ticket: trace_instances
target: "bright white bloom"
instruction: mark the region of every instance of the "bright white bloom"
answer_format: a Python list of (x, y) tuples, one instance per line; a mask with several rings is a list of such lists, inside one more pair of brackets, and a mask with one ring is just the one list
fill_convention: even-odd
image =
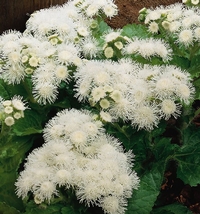
[(105, 97), (106, 95), (104, 89), (101, 87), (97, 87), (95, 88), (91, 91), (91, 95), (94, 102), (98, 102), (100, 99)]
[(191, 0), (191, 3), (194, 5), (198, 5), (199, 4), (199, 0)]
[(132, 125), (134, 126), (138, 126), (138, 129), (141, 129), (146, 128), (147, 130), (151, 130), (155, 127), (153, 126), (157, 126), (159, 119), (158, 121), (157, 111), (158, 111), (156, 107), (152, 105), (153, 106), (146, 106), (140, 105), (142, 106), (138, 106), (138, 107), (133, 113)]
[(22, 98), (19, 96), (15, 96), (12, 98), (12, 102), (11, 100), (13, 108), (17, 109), (15, 110), (24, 111), (26, 108), (25, 103), (22, 102)]
[(106, 47), (104, 50), (104, 54), (107, 59), (112, 58), (114, 54), (114, 51), (112, 47)]
[(106, 122), (112, 122), (112, 116), (107, 112), (101, 111), (100, 114), (101, 119)]
[(88, 37), (83, 40), (82, 41), (80, 44), (80, 48), (82, 48), (83, 54), (87, 57), (89, 56), (90, 58), (95, 57), (97, 56), (100, 50), (99, 45), (97, 41), (98, 40), (94, 40), (96, 39), (92, 37)]
[(15, 121), (13, 117), (11, 116), (7, 116), (9, 117), (6, 117), (4, 121), (7, 126), (11, 126), (14, 125)]
[(116, 5), (112, 4), (108, 4), (104, 6), (103, 9), (104, 12), (107, 17), (111, 18), (116, 15), (117, 15), (118, 12), (117, 7)]
[(56, 78), (60, 81), (63, 81), (61, 80), (66, 81), (67, 80), (69, 76), (69, 72), (66, 66), (58, 66), (57, 68), (56, 66), (55, 74)]
[(184, 30), (182, 31), (181, 31), (179, 35), (179, 39), (180, 43), (182, 43), (187, 46), (191, 44), (193, 41), (193, 32), (190, 30)]
[(29, 62), (30, 66), (35, 67), (39, 66), (38, 65), (38, 61), (39, 62), (37, 58), (33, 56), (29, 59)]
[[(77, 198), (81, 202), (85, 202), (88, 206), (95, 205), (101, 206), (105, 213), (114, 214), (116, 213), (123, 214), (127, 205), (127, 198), (131, 197), (133, 190), (138, 188), (139, 184), (139, 179), (136, 173), (132, 169), (134, 155), (130, 151), (125, 153), (119, 141), (113, 137), (106, 135), (103, 129), (98, 129), (97, 123), (89, 112), (72, 109), (73, 110), (64, 110), (56, 115), (46, 126), (44, 130), (44, 135), (46, 143), (40, 148), (36, 149), (29, 155), (25, 164), (25, 170), (21, 172), (16, 184), (18, 196), (24, 198), (32, 191), (35, 203), (39, 204), (46, 200), (49, 202), (55, 196), (59, 197), (59, 190), (55, 187), (74, 188)], [(51, 139), (51, 131), (57, 124), (63, 134), (58, 136), (57, 138)], [(70, 127), (73, 126), (73, 130), (65, 132), (66, 127)]]
[(44, 105), (48, 102), (48, 103), (52, 103), (55, 102), (55, 101), (57, 97), (58, 91), (57, 92), (57, 87), (51, 83), (50, 83), (46, 82), (48, 83), (41, 83), (34, 86), (33, 91), (33, 95), (37, 102), (41, 104), (45, 104)]
[(159, 27), (157, 23), (155, 22), (151, 22), (149, 25), (149, 31), (152, 33), (158, 33), (159, 29)]
[(110, 102), (106, 99), (102, 99), (100, 102), (100, 107), (101, 105), (102, 109), (106, 109), (110, 107)]
[(117, 39), (119, 36), (120, 38), (121, 32), (122, 31), (112, 31), (107, 33), (106, 33), (103, 38), (104, 38), (105, 42), (107, 43)]
[(147, 59), (149, 59), (154, 56), (162, 57), (163, 61), (167, 61), (170, 59), (172, 51), (171, 49), (164, 41), (160, 40), (156, 40), (151, 38), (149, 39), (139, 39), (135, 38), (132, 42), (129, 42), (125, 47), (123, 51), (124, 54), (130, 54), (128, 55), (134, 54), (138, 54)]
[[(191, 101), (194, 94), (194, 89), (190, 84), (190, 74), (174, 66), (147, 66), (141, 67), (140, 65), (134, 64), (130, 60), (115, 62), (105, 61), (86, 61), (83, 67), (81, 67), (75, 75), (76, 83), (76, 95), (80, 101), (85, 100), (89, 101), (90, 105), (101, 109), (98, 109), (100, 118), (105, 122), (111, 122), (116, 121), (120, 118), (124, 121), (130, 120), (133, 126), (142, 129), (150, 130), (154, 128), (163, 117), (166, 119), (171, 115), (175, 117), (179, 117), (179, 104), (183, 102), (188, 103)], [(177, 101), (176, 105), (176, 109), (174, 113), (161, 113), (162, 101), (166, 99), (172, 102)], [(166, 57), (165, 53), (162, 49), (161, 43), (157, 51), (161, 53)], [(188, 87), (188, 94), (186, 87), (183, 91), (184, 95), (182, 94), (180, 89), (178, 89), (184, 85)], [(157, 105), (154, 102), (156, 99)]]
[(181, 106), (176, 104), (173, 100), (167, 99), (166, 99), (162, 101), (161, 106), (162, 113), (160, 113), (164, 115), (163, 116), (166, 120), (170, 118), (171, 115), (172, 117), (172, 114), (174, 118), (178, 118), (176, 117), (179, 116), (181, 112), (180, 109)]
[(13, 111), (13, 107), (11, 106), (7, 106), (4, 108), (4, 112), (7, 114), (11, 114)]

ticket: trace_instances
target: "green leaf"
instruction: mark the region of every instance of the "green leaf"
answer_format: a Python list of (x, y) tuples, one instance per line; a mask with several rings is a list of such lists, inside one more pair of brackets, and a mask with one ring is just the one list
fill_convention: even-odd
[(17, 171), (21, 163), (24, 158), (26, 153), (28, 152), (32, 145), (32, 141), (31, 141), (30, 137), (8, 137), (7, 139), (5, 138), (1, 139), (0, 146), (1, 146), (0, 159), (0, 200), (1, 202), (5, 202), (7, 205), (12, 206), (19, 210), (23, 209), (23, 205), (22, 200), (17, 197), (15, 193), (15, 188), (14, 183), (16, 182), (17, 176)]
[(178, 145), (175, 144), (171, 144), (171, 140), (170, 138), (166, 138), (162, 137), (158, 142), (156, 142), (154, 146), (152, 151), (157, 161), (163, 161), (165, 162), (169, 157), (174, 155), (175, 154), (177, 149), (179, 148)]
[(65, 207), (61, 209), (61, 213), (64, 214), (77, 214), (77, 213), (76, 209), (75, 211), (73, 207), (69, 206), (67, 207)]
[(13, 207), (9, 206), (5, 203), (0, 202), (0, 213), (3, 214), (19, 214), (20, 212), (16, 209)]
[(6, 90), (6, 86), (2, 79), (0, 79), (0, 96), (5, 99), (10, 99), (10, 97), (8, 91)]
[(178, 163), (177, 176), (186, 184), (188, 184), (192, 186), (195, 186), (200, 183), (200, 133), (200, 129), (193, 126), (189, 127), (183, 131), (182, 136), (183, 134), (183, 145), (177, 152), (174, 157), (175, 159)]
[(192, 214), (192, 213), (187, 207), (177, 203), (168, 205), (158, 208), (154, 209), (151, 213), (152, 214)]
[(13, 132), (18, 136), (25, 136), (33, 134), (38, 134), (42, 133), (43, 130), (42, 125), (42, 115), (40, 115), (32, 110), (26, 110), (24, 114), (24, 118), (21, 118), (17, 121), (13, 127)]
[(61, 213), (61, 209), (64, 205), (58, 203), (56, 204), (52, 204), (48, 205), (44, 204), (37, 205), (32, 201), (27, 204), (26, 205), (26, 211), (23, 213), (28, 214), (56, 214)]
[(159, 194), (162, 181), (163, 181), (163, 176), (165, 168), (162, 162), (161, 162), (154, 164), (151, 170), (146, 172), (140, 179), (140, 186), (137, 190), (133, 192), (133, 197), (129, 200), (128, 207), (126, 214), (131, 214), (135, 213), (140, 214), (148, 214), (150, 213)]
[(150, 36), (150, 35), (147, 29), (144, 25), (136, 24), (129, 24), (127, 25), (122, 28), (122, 35), (125, 36), (130, 37), (128, 38), (137, 37), (145, 39), (143, 38), (149, 38)]

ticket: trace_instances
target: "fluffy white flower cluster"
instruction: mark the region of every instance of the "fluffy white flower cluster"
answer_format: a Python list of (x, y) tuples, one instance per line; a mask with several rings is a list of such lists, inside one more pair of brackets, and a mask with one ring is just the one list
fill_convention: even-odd
[(117, 8), (112, 0), (106, 0), (98, 2), (91, 0), (79, 0), (77, 1), (69, 1), (61, 6), (58, 6), (40, 10), (33, 13), (27, 22), (26, 27), (26, 33), (28, 34), (32, 33), (35, 37), (39, 38), (48, 39), (51, 43), (55, 45), (65, 41), (72, 43), (79, 47), (85, 57), (92, 57), (96, 56), (99, 50), (99, 45), (96, 40), (92, 35), (92, 30), (99, 28), (96, 20), (91, 17), (98, 14), (101, 10), (101, 16), (103, 11), (107, 17), (111, 17), (117, 13)]
[(118, 140), (105, 134), (100, 121), (95, 121), (90, 113), (86, 111), (80, 111), (74, 109), (70, 110), (64, 110), (58, 113), (54, 118), (49, 121), (44, 130), (44, 138), (46, 142), (41, 148), (35, 150), (28, 156), (24, 171), (22, 171), (16, 183), (18, 197), (25, 198), (29, 192), (33, 193), (35, 202), (39, 204), (45, 201), (49, 202), (52, 197), (59, 197), (59, 188), (73, 188), (80, 202), (85, 202), (88, 206), (95, 205), (102, 207), (105, 213), (111, 214), (124, 213), (127, 203), (127, 198), (131, 197), (132, 190), (138, 188), (139, 183), (139, 179), (135, 171), (132, 171), (134, 155), (130, 152), (123, 153), (123, 148)]
[(181, 44), (187, 47), (187, 46), (191, 45), (195, 42), (199, 42), (200, 40), (200, 14), (199, 10), (195, 7), (186, 7), (185, 5), (178, 3), (179, 4), (175, 4), (164, 7), (165, 6), (158, 7), (154, 9), (147, 9), (143, 8), (140, 12), (140, 19), (144, 21), (144, 23), (148, 25), (149, 29), (150, 32), (154, 33), (158, 33), (159, 31), (163, 32), (163, 30), (175, 38), (177, 43)]
[(162, 118), (168, 119), (172, 116), (177, 117), (180, 113), (181, 103), (189, 103), (194, 94), (194, 89), (191, 84), (189, 74), (174, 66), (153, 66), (133, 64), (133, 61), (123, 59), (118, 62), (104, 61), (88, 61), (81, 67), (75, 75), (76, 79), (76, 96), (81, 101), (88, 100), (91, 106), (95, 106), (99, 111), (101, 119), (106, 122), (112, 122), (117, 120), (120, 118), (125, 121), (130, 120), (133, 126), (150, 130), (154, 128)]
[(117, 15), (118, 11), (118, 9), (116, 5), (114, 4), (114, 0), (103, 0), (99, 1), (93, 0), (75, 0), (74, 3), (77, 7), (83, 10), (86, 16), (91, 17), (96, 16), (94, 15), (99, 15), (103, 13), (106, 16), (110, 18), (111, 18), (116, 15)]
[(103, 53), (106, 58), (106, 59), (117, 58), (121, 58), (122, 54), (123, 55), (122, 51), (124, 46), (130, 39), (128, 37), (121, 35), (122, 31), (123, 30), (113, 30), (111, 29), (109, 30), (103, 34), (102, 38), (104, 42), (103, 45)]
[(146, 39), (132, 38), (124, 48), (123, 51), (124, 54), (132, 55), (133, 54), (137, 54), (147, 59), (149, 59), (153, 56), (159, 57), (165, 62), (171, 59), (172, 51), (168, 44), (161, 40), (150, 38)]
[(71, 65), (80, 66), (82, 62), (81, 58), (79, 56), (79, 49), (72, 44), (67, 43), (63, 42), (59, 45), (55, 46), (51, 44), (47, 41), (41, 41), (29, 35), (25, 35), (15, 31), (11, 31), (4, 34), (0, 37), (0, 47), (1, 51), (0, 60), (1, 58), (0, 76), (3, 80), (9, 84), (19, 84), (26, 77), (30, 78), (33, 86), (33, 96), (36, 101), (41, 104), (53, 103), (57, 97), (59, 84), (63, 81), (68, 81), (70, 76), (69, 74)]
[(5, 100), (0, 97), (0, 122), (2, 122), (6, 124), (7, 126), (11, 126), (14, 125), (16, 119), (17, 120), (21, 118), (24, 117), (24, 112), (27, 108), (25, 104), (22, 100), (22, 97), (18, 96), (14, 96), (11, 100)]

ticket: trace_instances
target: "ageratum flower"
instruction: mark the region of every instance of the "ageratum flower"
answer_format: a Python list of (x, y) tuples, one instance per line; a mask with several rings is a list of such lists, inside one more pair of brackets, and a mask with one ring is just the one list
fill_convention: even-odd
[[(36, 149), (28, 156), (24, 171), (21, 172), (19, 178), (15, 184), (17, 188), (17, 196), (24, 198), (29, 194), (32, 193), (34, 197), (35, 203), (39, 204), (46, 200), (50, 203), (51, 199), (55, 196), (59, 197), (59, 187), (73, 188), (77, 197), (80, 202), (85, 202), (88, 206), (95, 205), (102, 207), (105, 213), (114, 214), (118, 213), (122, 214), (126, 211), (127, 199), (131, 197), (133, 190), (138, 188), (139, 184), (139, 179), (135, 171), (132, 169), (134, 156), (132, 151), (124, 152), (120, 142), (116, 139), (104, 133), (106, 131), (102, 128), (102, 124), (94, 120), (92, 114), (87, 111), (80, 111), (74, 109), (70, 110), (64, 110), (59, 113), (47, 123), (44, 133), (45, 144), (40, 148)], [(60, 129), (59, 133), (54, 131)], [(109, 201), (113, 203), (108, 204)]]

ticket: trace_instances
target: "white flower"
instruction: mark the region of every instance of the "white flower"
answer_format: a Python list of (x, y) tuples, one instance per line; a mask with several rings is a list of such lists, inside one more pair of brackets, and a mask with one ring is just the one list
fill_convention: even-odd
[(68, 79), (69, 75), (69, 74), (68, 70), (66, 66), (58, 66), (57, 68), (56, 66), (55, 74), (57, 79), (60, 81), (62, 80), (65, 81)]
[(110, 75), (105, 71), (99, 71), (99, 72), (95, 74), (94, 79), (94, 80), (97, 85), (101, 85), (106, 84), (108, 83), (110, 79)]
[(157, 23), (156, 22), (152, 22), (150, 23), (148, 28), (151, 33), (158, 33), (159, 29), (159, 27)]
[(105, 97), (106, 95), (106, 94), (103, 87), (97, 87), (93, 89), (92, 88), (91, 95), (94, 102), (98, 102), (100, 99)]
[(17, 113), (14, 113), (13, 117), (16, 119), (20, 119), (22, 116), (23, 115), (19, 112), (15, 112)]
[(11, 114), (13, 111), (13, 107), (11, 106), (7, 106), (4, 108), (4, 112), (7, 114)]
[(77, 30), (78, 34), (81, 36), (85, 37), (89, 35), (89, 32), (87, 28), (85, 27), (79, 27)]
[(11, 126), (14, 125), (15, 121), (13, 117), (11, 116), (7, 116), (9, 117), (6, 117), (4, 121), (7, 126)]
[(112, 4), (108, 4), (104, 6), (103, 9), (104, 12), (106, 16), (110, 18), (116, 15), (117, 15), (118, 9), (117, 11), (117, 6), (113, 4), (111, 5)]
[(101, 205), (103, 210), (104, 210), (105, 213), (114, 214), (118, 213), (121, 214), (125, 212), (125, 210), (123, 206), (127, 205), (126, 204), (124, 201), (121, 206), (120, 199), (118, 197), (114, 196), (107, 196), (109, 197), (104, 197), (101, 201)]
[(20, 111), (24, 111), (26, 108), (25, 104), (23, 103), (21, 99), (22, 99), (22, 98), (18, 96), (15, 96), (13, 97), (11, 103), (12, 101), (13, 108), (14, 108)]
[(72, 57), (73, 56), (71, 52), (67, 50), (62, 50), (64, 51), (60, 51), (58, 54), (58, 57), (59, 61), (63, 63), (67, 63)]
[(15, 51), (12, 52), (8, 54), (8, 58), (11, 62), (12, 63), (20, 63), (21, 55), (19, 52)]
[(112, 119), (111, 115), (107, 112), (101, 111), (100, 114), (101, 119), (106, 122), (111, 122), (112, 120)]
[(158, 121), (157, 110), (155, 106), (137, 106), (139, 107), (135, 109), (133, 113), (133, 119), (131, 121), (133, 126), (137, 126), (139, 128), (137, 129), (142, 129), (151, 130), (155, 127), (153, 126), (157, 126)]
[(106, 47), (104, 50), (104, 54), (107, 59), (108, 57), (108, 59), (113, 57), (114, 53), (114, 51), (112, 47)]
[(57, 171), (54, 178), (54, 182), (58, 184), (61, 188), (61, 186), (65, 186), (69, 187), (70, 186), (69, 184), (73, 183), (72, 173), (69, 171), (65, 169), (61, 169)]
[(56, 86), (52, 84), (47, 82), (48, 83), (44, 83), (40, 84), (39, 83), (34, 86), (33, 91), (34, 98), (36, 99), (38, 103), (43, 104), (45, 105), (48, 101), (48, 103), (52, 103), (56, 100), (57, 96), (58, 93), (57, 88)]
[(47, 181), (45, 181), (41, 183), (40, 186), (36, 187), (35, 191), (34, 189), (34, 194), (38, 196), (39, 198), (43, 198), (48, 200), (50, 203), (50, 200), (52, 196), (52, 195), (57, 193), (55, 184), (51, 183), (53, 182)]
[(181, 26), (181, 22), (179, 21), (174, 21), (170, 23), (169, 27), (169, 31), (172, 32), (178, 31)]
[(100, 102), (100, 104), (101, 108), (106, 109), (110, 107), (110, 102), (106, 99), (102, 99)]
[(198, 5), (199, 4), (199, 0), (191, 0), (191, 3), (194, 5)]
[(110, 42), (117, 39), (119, 36), (120, 38), (121, 32), (122, 31), (110, 31), (112, 32), (108, 32), (108, 33), (104, 35), (104, 39), (106, 43)]
[(179, 38), (179, 42), (182, 43), (187, 46), (191, 44), (193, 41), (193, 34), (192, 30), (182, 30), (179, 35), (178, 38)]
[(110, 95), (111, 98), (117, 103), (121, 101), (122, 97), (122, 95), (120, 91), (118, 90), (114, 90)]
[(6, 100), (2, 102), (3, 106), (11, 106), (12, 104), (11, 100)]
[(79, 130), (81, 131), (76, 131), (72, 133), (71, 132), (70, 138), (71, 142), (75, 145), (76, 148), (80, 148), (81, 149), (87, 145), (87, 134), (83, 131)]
[(96, 4), (92, 4), (88, 6), (86, 10), (86, 13), (88, 17), (91, 17), (97, 14), (99, 9), (99, 8), (98, 4), (94, 5)]
[(179, 99), (187, 104), (189, 104), (190, 100), (193, 98), (195, 90), (189, 83), (188, 85), (181, 83), (183, 84), (179, 84), (176, 86), (177, 90), (177, 95), (181, 98)]
[(95, 57), (96, 57), (96, 54), (97, 56), (100, 50), (99, 46), (98, 48), (99, 45), (96, 39), (92, 37), (89, 37), (85, 38), (83, 41), (82, 39), (81, 46), (81, 47), (85, 56), (89, 56), (90, 58)]
[(163, 77), (159, 79), (158, 80), (156, 83), (155, 87), (155, 91), (159, 97), (169, 97), (173, 94), (175, 87), (173, 81), (169, 78)]
[(35, 57), (35, 56), (31, 56), (33, 57), (29, 58), (29, 62), (30, 66), (35, 67), (37, 67), (39, 63), (38, 58)]
[[(130, 152), (124, 153), (121, 143), (116, 139), (104, 133), (105, 130), (94, 120), (92, 115), (87, 111), (79, 111), (74, 109), (68, 110), (66, 109), (59, 113), (49, 122), (44, 130), (45, 139), (46, 143), (42, 147), (35, 150), (28, 156), (24, 171), (22, 171), (16, 183), (17, 191), (17, 195), (24, 198), (31, 192), (33, 193), (35, 202), (39, 204), (47, 199), (48, 203), (54, 196), (59, 196), (59, 190), (56, 190), (56, 186), (61, 187), (64, 189), (73, 188), (77, 197), (80, 202), (85, 202), (88, 206), (95, 205), (102, 207), (104, 211), (115, 214), (116, 212), (120, 214), (124, 213), (125, 207), (127, 204), (127, 198), (131, 198), (132, 189), (137, 189), (139, 184), (139, 179), (134, 171), (132, 171), (134, 155)], [(55, 125), (59, 126), (64, 132), (61, 134), (60, 139), (55, 140), (47, 136)], [(73, 126), (73, 130), (69, 130), (65, 132), (65, 128)]]
[(180, 109), (180, 105), (177, 105), (174, 101), (169, 99), (164, 99), (166, 100), (163, 100), (161, 104), (161, 109), (164, 117), (167, 121), (169, 119), (172, 114), (176, 119), (177, 117), (178, 116), (179, 116), (181, 112)]
[(114, 43), (115, 47), (118, 47), (116, 48), (120, 50), (124, 47), (123, 46), (122, 42), (118, 41)]
[(31, 68), (26, 68), (25, 71), (25, 73), (29, 75), (33, 73), (34, 70)]
[(168, 30), (170, 26), (170, 22), (166, 21), (164, 21), (163, 20), (162, 25), (165, 30)]

